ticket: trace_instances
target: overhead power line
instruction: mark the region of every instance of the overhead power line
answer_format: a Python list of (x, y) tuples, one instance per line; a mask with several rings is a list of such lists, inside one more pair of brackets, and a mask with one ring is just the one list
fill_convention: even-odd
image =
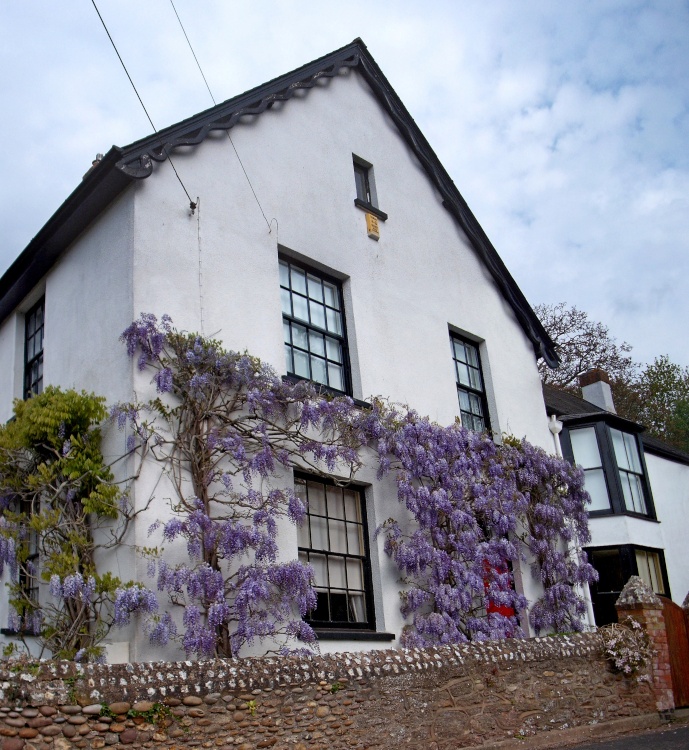
[[(214, 105), (218, 105), (216, 101), (195, 52), (179, 15), (174, 4), (173, 0), (169, 0), (194, 59), (208, 91)], [(231, 136), (229, 129), (225, 131), (247, 180), (249, 186), (266, 223), (270, 232), (271, 226), (261, 205), (255, 190)]]
[[(94, 8), (113, 47), (135, 93), (143, 109), (154, 132), (157, 134), (158, 132), (146, 107), (132, 79), (101, 14), (96, 4), (95, 0), (91, 0)], [(196, 203), (193, 202), (169, 154), (165, 154), (177, 178), (189, 201), (192, 212), (196, 209)]]

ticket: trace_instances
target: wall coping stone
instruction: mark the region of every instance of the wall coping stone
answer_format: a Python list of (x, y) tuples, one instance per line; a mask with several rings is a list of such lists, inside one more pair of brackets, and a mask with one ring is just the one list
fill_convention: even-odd
[(631, 576), (622, 591), (615, 606), (627, 609), (638, 607), (655, 608), (662, 609), (662, 602), (648, 586), (644, 582), (639, 576)]
[(79, 664), (63, 661), (42, 661), (20, 669), (22, 663), (0, 662), (0, 702), (7, 703), (12, 695), (20, 694), (22, 703), (34, 705), (61, 705), (72, 703), (75, 692), (90, 704), (114, 700), (135, 702), (141, 700), (153, 701), (211, 694), (297, 686), (314, 681), (357, 680), (406, 673), (433, 672), (441, 668), (468, 665), (472, 663), (531, 662), (560, 658), (591, 657), (601, 652), (600, 639), (596, 633), (476, 642), (424, 649), (392, 649), (307, 656), (275, 656), (172, 662), (146, 662), (122, 664)]

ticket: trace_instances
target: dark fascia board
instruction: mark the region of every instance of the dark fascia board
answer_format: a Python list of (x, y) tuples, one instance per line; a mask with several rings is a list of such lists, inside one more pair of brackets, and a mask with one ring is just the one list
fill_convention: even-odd
[(644, 452), (656, 455), (664, 459), (689, 466), (689, 454), (688, 454), (665, 443), (661, 440), (649, 435), (642, 435), (642, 441), (644, 448)]
[(562, 421), (565, 426), (569, 427), (585, 423), (602, 422), (626, 432), (633, 433), (641, 433), (647, 430), (645, 426), (622, 417), (614, 413), (605, 411), (596, 411), (584, 413), (563, 415), (557, 415), (559, 420)]
[(164, 161), (176, 148), (200, 144), (211, 132), (231, 129), (242, 117), (259, 115), (275, 103), (291, 99), (297, 91), (313, 88), (319, 80), (338, 76), (342, 68), (357, 68), (367, 82), (376, 97), (392, 119), (442, 197), (443, 204), (466, 234), (475, 250), (485, 264), (532, 344), (537, 357), (543, 357), (550, 367), (557, 367), (559, 360), (554, 344), (431, 147), (361, 40), (356, 38), (352, 43), (284, 75), (121, 149), (113, 148), (58, 210), (0, 280), (0, 320), (4, 320), (54, 262), (59, 255), (114, 198), (133, 180), (146, 178), (152, 174), (154, 161)]

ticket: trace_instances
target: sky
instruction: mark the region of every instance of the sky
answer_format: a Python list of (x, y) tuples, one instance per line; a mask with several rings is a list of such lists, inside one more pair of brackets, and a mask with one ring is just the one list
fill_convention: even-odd
[[(689, 360), (689, 0), (447, 0), (413, 1), (173, 0), (217, 102), (227, 99), (361, 37), (427, 138), (531, 304), (567, 302), (607, 325), (613, 336), (632, 345), (632, 356), (642, 364), (664, 354), (684, 367)], [(0, 2), (0, 94), (5, 114), (0, 120), (0, 270), (2, 274), (79, 182), (96, 154), (148, 135), (152, 131), (90, 0)], [(212, 105), (169, 0), (95, 0), (157, 129), (169, 125)]]

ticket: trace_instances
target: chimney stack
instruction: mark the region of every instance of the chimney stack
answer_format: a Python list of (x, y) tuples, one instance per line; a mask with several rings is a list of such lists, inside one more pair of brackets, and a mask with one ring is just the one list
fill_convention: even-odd
[(584, 399), (609, 412), (616, 413), (608, 373), (600, 368), (592, 368), (579, 376), (579, 384), (582, 391), (582, 395)]

